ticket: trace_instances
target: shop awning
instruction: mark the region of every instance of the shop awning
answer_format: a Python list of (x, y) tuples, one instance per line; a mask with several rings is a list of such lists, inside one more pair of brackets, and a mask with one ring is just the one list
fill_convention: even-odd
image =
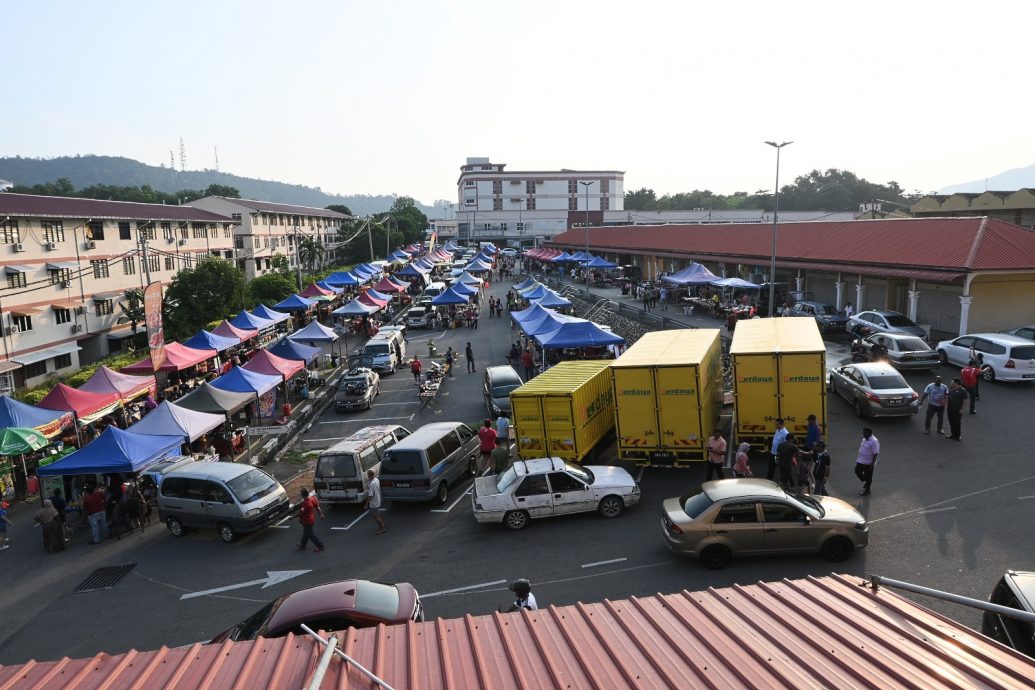
[(75, 343), (67, 343), (61, 345), (29, 353), (16, 355), (10, 358), (13, 361), (23, 365), (31, 364), (51, 358), (81, 350), (82, 348)]
[(259, 331), (255, 329), (245, 329), (234, 326), (224, 319), (221, 324), (211, 331), (213, 334), (230, 338), (237, 338), (242, 342), (258, 336)]
[(267, 307), (262, 303), (253, 309), (252, 313), (258, 317), (271, 320), (277, 323), (284, 321), (292, 317), (290, 314), (276, 311)]
[(266, 350), (257, 350), (250, 360), (242, 368), (247, 371), (274, 376), (281, 376), (286, 380), (305, 369), (305, 364), (295, 359), (286, 359), (273, 354)]
[(8, 311), (12, 314), (16, 315), (27, 316), (32, 316), (41, 313), (41, 309), (30, 307), (11, 307)]
[(22, 427), (33, 428), (50, 437), (57, 435), (64, 426), (71, 423), (71, 412), (37, 407), (23, 403), (7, 396), (0, 396), (0, 428)]
[(71, 310), (85, 306), (82, 301), (74, 300), (63, 300), (61, 301), (52, 302), (50, 306), (55, 309), (62, 309)]
[(281, 342), (267, 350), (272, 354), (285, 359), (301, 361), (308, 363), (313, 362), (322, 352), (322, 348), (309, 346), (294, 341), (289, 338), (284, 338)]
[(129, 338), (133, 337), (135, 335), (130, 327), (122, 330), (116, 331), (112, 331), (107, 334), (107, 338), (110, 340), (119, 341)]
[(46, 270), (50, 271), (59, 270), (77, 270), (81, 267), (78, 262), (48, 262), (46, 265)]
[(124, 295), (124, 291), (107, 291), (109, 292), (95, 293), (90, 297), (95, 301), (101, 301), (105, 300), (110, 299)]
[(37, 267), (25, 265), (8, 265), (4, 267), (6, 274), (10, 274), (27, 273), (34, 271)]

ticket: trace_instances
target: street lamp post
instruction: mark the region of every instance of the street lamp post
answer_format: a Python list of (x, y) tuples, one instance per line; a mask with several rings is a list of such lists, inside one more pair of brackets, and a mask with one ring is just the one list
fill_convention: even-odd
[[(579, 184), (583, 186), (585, 198), (585, 218), (584, 222), (585, 242), (585, 253), (589, 255), (589, 188), (595, 181), (579, 181)], [(588, 287), (589, 280), (588, 271), (586, 271), (586, 281)]]
[(782, 148), (793, 143), (792, 141), (783, 142), (778, 144), (772, 141), (763, 142), (777, 150), (776, 167), (776, 178), (774, 192), (774, 200), (773, 223), (771, 238), (771, 257), (769, 281), (768, 312), (768, 316), (774, 317), (776, 256), (777, 250), (778, 216), (779, 192), (779, 178), (780, 152)]

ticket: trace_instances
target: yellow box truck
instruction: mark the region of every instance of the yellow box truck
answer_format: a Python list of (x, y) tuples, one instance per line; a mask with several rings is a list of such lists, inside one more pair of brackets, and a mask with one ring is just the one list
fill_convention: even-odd
[(782, 418), (788, 430), (803, 441), (809, 415), (814, 414), (825, 437), (827, 433), (826, 384), (826, 348), (814, 319), (802, 318), (764, 318), (737, 322), (730, 348), (734, 377), (734, 406), (735, 442), (746, 441), (767, 448), (775, 429), (775, 419)]
[(510, 397), (518, 456), (525, 459), (553, 456), (576, 462), (581, 462), (614, 427), (613, 402), (609, 372), (609, 361), (593, 360), (562, 362), (511, 392)]
[(682, 465), (705, 459), (707, 438), (715, 427), (722, 405), (721, 337), (719, 329), (682, 329), (647, 333), (611, 364), (615, 408), (618, 457), (633, 460), (642, 465)]

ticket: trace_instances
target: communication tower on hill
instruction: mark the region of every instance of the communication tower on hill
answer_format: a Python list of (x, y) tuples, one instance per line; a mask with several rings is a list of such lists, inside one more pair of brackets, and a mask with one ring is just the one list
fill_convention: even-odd
[(180, 159), (180, 170), (185, 172), (186, 166), (186, 152), (184, 143), (182, 137), (180, 137), (179, 143), (180, 153), (179, 152)]

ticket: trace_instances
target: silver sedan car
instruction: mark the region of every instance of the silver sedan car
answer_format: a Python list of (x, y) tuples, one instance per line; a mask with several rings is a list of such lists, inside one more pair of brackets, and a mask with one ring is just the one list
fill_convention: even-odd
[(909, 385), (898, 371), (887, 362), (873, 362), (842, 365), (828, 372), (828, 389), (840, 395), (851, 404), (857, 416), (883, 417), (916, 415), (919, 409), (919, 395)]
[(934, 369), (940, 366), (940, 358), (937, 352), (921, 338), (913, 335), (888, 333), (876, 333), (862, 339), (861, 343), (864, 350), (872, 356), (872, 348), (882, 339), (887, 352), (887, 362), (899, 370), (928, 369)]
[(866, 520), (854, 507), (839, 499), (826, 496), (792, 495), (770, 480), (739, 478), (705, 482), (697, 493), (664, 500), (661, 518), (662, 532), (668, 548), (674, 552), (699, 558), (705, 566), (715, 569), (724, 567), (733, 557), (770, 554), (819, 553), (832, 562), (839, 562), (848, 558), (854, 550), (868, 545), (868, 526)]

